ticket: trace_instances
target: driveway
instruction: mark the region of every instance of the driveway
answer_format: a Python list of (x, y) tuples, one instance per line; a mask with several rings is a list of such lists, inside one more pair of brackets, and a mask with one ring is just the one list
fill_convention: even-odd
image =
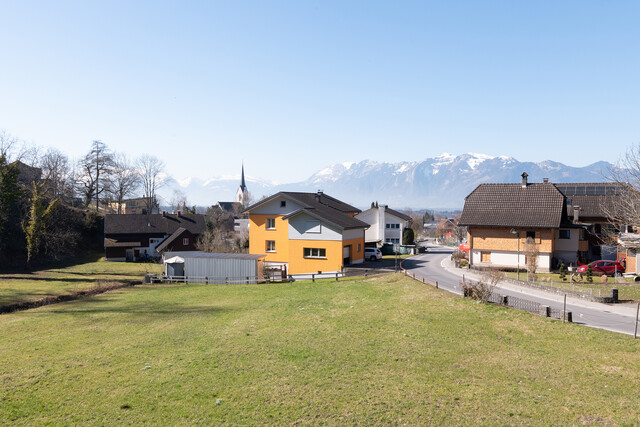
[[(373, 274), (388, 273), (396, 271), (396, 263), (395, 259), (382, 259), (378, 261), (366, 261), (360, 264), (356, 264), (350, 265), (344, 268), (344, 274), (347, 276), (361, 276), (365, 274)], [(400, 271), (400, 259), (397, 260), (398, 271)]]
[[(627, 304), (601, 304), (567, 296), (567, 310), (572, 312), (574, 323), (618, 332), (633, 335), (635, 326), (636, 306)], [(450, 260), (451, 249), (441, 247), (439, 248), (431, 248), (429, 252), (404, 260), (403, 267), (408, 271), (433, 280), (438, 281), (439, 288), (461, 295), (460, 282), (464, 276), (475, 281), (480, 278), (478, 274), (467, 270), (454, 268)], [(503, 295), (514, 296), (531, 300), (558, 309), (562, 309), (564, 296), (545, 292), (541, 290), (526, 288), (509, 283), (501, 282), (496, 287), (496, 291)]]

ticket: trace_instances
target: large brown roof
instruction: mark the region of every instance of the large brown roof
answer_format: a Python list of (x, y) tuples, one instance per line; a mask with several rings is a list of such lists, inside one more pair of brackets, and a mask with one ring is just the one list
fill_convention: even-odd
[(554, 185), (566, 197), (568, 209), (568, 215), (573, 215), (573, 207), (579, 206), (580, 210), (580, 217), (595, 218), (603, 218), (607, 216), (607, 207), (610, 211), (616, 204), (616, 198), (625, 197), (628, 188), (628, 184), (614, 183), (563, 183)]
[(136, 234), (161, 233), (171, 235), (181, 227), (196, 235), (205, 231), (206, 227), (205, 215), (197, 214), (183, 214), (179, 215), (171, 214), (155, 214), (147, 215), (125, 214), (121, 215), (111, 214), (105, 215), (104, 226), (104, 232), (106, 235), (113, 234)]
[(559, 228), (563, 222), (564, 201), (564, 195), (551, 183), (532, 183), (523, 188), (521, 184), (481, 184), (470, 194), (466, 197), (463, 211), (458, 225), (467, 226), (540, 228)]

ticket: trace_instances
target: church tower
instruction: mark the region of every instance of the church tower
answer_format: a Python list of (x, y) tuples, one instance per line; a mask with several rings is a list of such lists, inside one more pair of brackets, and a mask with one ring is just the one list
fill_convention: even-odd
[(242, 167), (241, 182), (236, 194), (236, 202), (237, 202), (241, 203), (243, 207), (246, 207), (248, 200), (249, 197), (248, 190), (245, 183), (244, 169), (244, 165), (242, 165)]

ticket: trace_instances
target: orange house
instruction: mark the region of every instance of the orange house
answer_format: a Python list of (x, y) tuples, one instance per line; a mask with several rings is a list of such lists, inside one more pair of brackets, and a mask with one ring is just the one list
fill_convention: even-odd
[(288, 192), (280, 192), (256, 203), (245, 210), (249, 215), (249, 254), (265, 254), (264, 265), (283, 269), (289, 275), (301, 274), (338, 272), (346, 265), (364, 262), (364, 234), (368, 224), (353, 217), (360, 210), (325, 194), (320, 191), (316, 193)]

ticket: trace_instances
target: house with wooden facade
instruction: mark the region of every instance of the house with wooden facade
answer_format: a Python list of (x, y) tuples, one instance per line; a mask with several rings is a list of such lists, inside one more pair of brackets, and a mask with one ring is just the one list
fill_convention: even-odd
[(556, 268), (562, 261), (567, 266), (599, 259), (616, 259), (615, 245), (611, 245), (610, 237), (618, 233), (610, 228), (604, 205), (613, 203), (613, 198), (624, 197), (624, 185), (612, 183), (584, 183), (554, 184), (545, 179), (542, 183), (528, 183), (528, 174), (522, 173), (522, 183), (481, 184), (465, 198), (465, 205), (458, 224), (467, 227), (467, 243), (469, 247), (470, 264), (478, 266), (514, 267), (527, 265), (524, 247), (527, 238), (532, 238), (539, 252), (538, 261), (539, 272)]
[(291, 192), (279, 192), (248, 207), (245, 212), (249, 215), (249, 254), (265, 255), (264, 262), (265, 267), (281, 269), (284, 274), (330, 273), (341, 271), (344, 265), (362, 263), (364, 259), (365, 231), (370, 225), (354, 217), (360, 210), (319, 191), (315, 193)]
[(171, 214), (164, 212), (159, 214), (143, 215), (121, 215), (113, 214), (105, 215), (104, 224), (104, 237), (105, 259), (111, 261), (134, 261), (159, 258), (162, 251), (192, 251), (196, 250), (197, 237), (206, 230), (206, 220), (205, 215), (197, 214)]

